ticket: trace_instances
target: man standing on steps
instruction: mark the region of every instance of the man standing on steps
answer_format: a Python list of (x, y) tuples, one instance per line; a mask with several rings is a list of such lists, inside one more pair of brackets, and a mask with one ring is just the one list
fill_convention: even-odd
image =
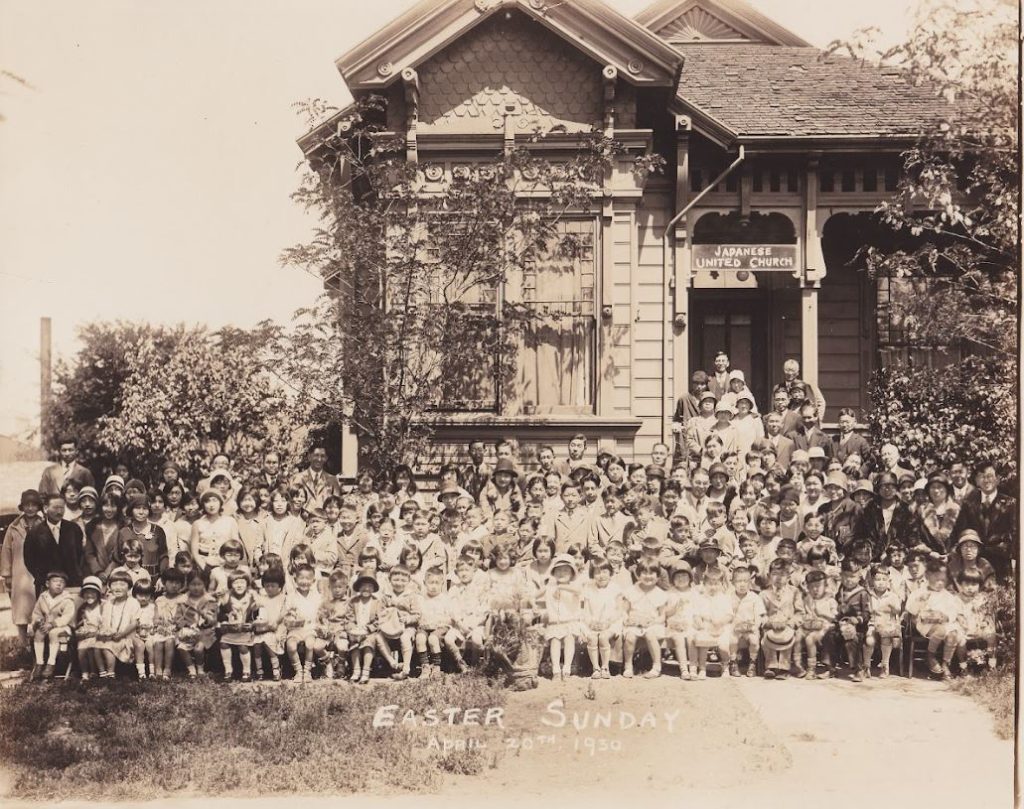
[(792, 358), (785, 361), (783, 368), (784, 383), (791, 393), (798, 387), (805, 391), (809, 399), (817, 405), (819, 419), (824, 422), (826, 402), (820, 390), (810, 383), (799, 378), (800, 366), (798, 361)]
[(685, 438), (688, 421), (700, 414), (700, 398), (702, 393), (707, 390), (708, 376), (703, 370), (697, 370), (691, 377), (691, 390), (678, 400), (673, 419), (672, 430), (674, 437), (673, 465), (678, 464), (688, 457)]
[(807, 451), (812, 447), (817, 446), (822, 448), (828, 458), (832, 457), (833, 446), (830, 438), (818, 426), (817, 406), (809, 402), (801, 407), (800, 412), (802, 419), (802, 426), (788, 436), (795, 442), (795, 448)]
[(777, 465), (788, 471), (792, 458), (792, 454), (796, 447), (792, 439), (782, 434), (783, 424), (783, 416), (776, 411), (772, 411), (764, 418), (767, 426), (767, 435), (765, 441), (775, 452)]
[(708, 390), (715, 394), (716, 400), (720, 401), (725, 394), (729, 391), (729, 381), (730, 361), (728, 356), (724, 351), (720, 351), (715, 355), (714, 360), (715, 372), (708, 377), (707, 384)]
[(833, 455), (841, 464), (845, 464), (848, 457), (855, 454), (861, 458), (861, 477), (866, 477), (869, 470), (870, 445), (865, 438), (853, 431), (856, 423), (856, 413), (850, 408), (844, 408), (840, 410), (838, 419), (839, 433), (834, 439)]
[(60, 461), (46, 468), (43, 473), (39, 486), (39, 494), (43, 497), (54, 494), (59, 494), (65, 483), (72, 481), (77, 483), (79, 490), (86, 486), (96, 487), (94, 477), (90, 470), (77, 461), (78, 452), (77, 441), (74, 437), (64, 437), (59, 440), (59, 449)]
[(485, 444), (482, 440), (474, 440), (469, 443), (468, 450), (471, 462), (458, 469), (458, 483), (473, 497), (474, 502), (478, 500), (481, 492), (490, 479), (491, 473), (490, 465), (485, 460), (486, 453)]

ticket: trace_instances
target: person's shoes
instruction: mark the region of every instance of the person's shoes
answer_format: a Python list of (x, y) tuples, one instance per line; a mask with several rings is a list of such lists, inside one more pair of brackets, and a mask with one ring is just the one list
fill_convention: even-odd
[(334, 665), (330, 662), (326, 662), (324, 669), (324, 679), (333, 680), (335, 675)]
[(400, 670), (395, 672), (391, 674), (391, 679), (398, 681), (402, 681), (406, 680), (409, 676), (409, 672), (404, 670)]
[(806, 671), (800, 663), (794, 661), (791, 665), (791, 673), (798, 678), (802, 678), (806, 675)]
[(601, 671), (602, 679), (610, 679), (611, 677), (610, 670), (606, 665)]
[(369, 670), (364, 670), (358, 681), (360, 685), (365, 685), (369, 683), (370, 678), (370, 674)]
[(746, 676), (748, 678), (752, 678), (756, 677), (756, 666), (754, 662), (750, 662), (747, 667)]
[(295, 672), (293, 676), (290, 681), (294, 683), (303, 683), (303, 669), (299, 667)]
[(775, 670), (770, 668), (766, 668), (763, 675), (765, 679), (776, 679), (776, 674)]
[(166, 673), (161, 676), (161, 680), (164, 682), (170, 682), (171, 678), (169, 674), (167, 673)]
[(781, 670), (776, 673), (776, 678), (774, 679), (781, 680), (786, 680), (789, 676), (789, 671)]
[(360, 679), (361, 675), (361, 669), (354, 669), (351, 673), (349, 681), (353, 683), (358, 683)]
[(630, 668), (625, 668), (622, 673), (622, 677), (629, 679), (634, 677), (634, 671)]
[(863, 681), (860, 670), (853, 670), (850, 675), (850, 681), (855, 683), (859, 683)]
[(890, 677), (890, 673), (888, 668), (882, 668), (879, 672), (878, 677), (881, 679), (886, 679)]
[(660, 668), (652, 668), (643, 675), (645, 679), (655, 679), (661, 676), (661, 672)]
[(276, 682), (280, 682), (282, 678), (281, 674), (280, 669), (274, 669), (272, 673), (272, 680)]
[(50, 664), (46, 664), (43, 668), (41, 674), (43, 680), (49, 680), (53, 678), (55, 669), (54, 665)]
[(43, 667), (41, 664), (34, 664), (32, 669), (29, 674), (27, 681), (31, 683), (36, 682), (40, 680), (42, 675)]
[(81, 675), (81, 682), (88, 682), (91, 678), (91, 677), (90, 673), (86, 672)]
[(952, 675), (948, 664), (942, 663), (940, 671), (940, 678), (944, 680), (949, 679)]
[(728, 675), (731, 676), (736, 677), (740, 676), (739, 667), (736, 662), (730, 662), (728, 669)]
[(591, 679), (602, 679), (602, 670), (599, 668), (595, 668), (592, 674)]
[(241, 675), (241, 682), (248, 683), (252, 681), (252, 675), (246, 672)]
[(696, 679), (699, 680), (707, 680), (707, 674), (705, 670), (702, 669), (697, 672)]
[(681, 680), (686, 681), (693, 681), (693, 675), (687, 666), (681, 664), (680, 669), (680, 676)]
[(829, 679), (833, 676), (834, 672), (833, 668), (830, 666), (826, 666), (821, 672), (817, 674), (817, 678), (822, 679)]

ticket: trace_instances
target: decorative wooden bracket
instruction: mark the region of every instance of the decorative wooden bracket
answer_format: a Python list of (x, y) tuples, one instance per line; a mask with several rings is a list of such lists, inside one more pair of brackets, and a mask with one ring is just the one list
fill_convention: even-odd
[(414, 163), (418, 162), (417, 143), (417, 130), (420, 87), (418, 75), (415, 69), (408, 67), (402, 70), (401, 77), (403, 81), (407, 113), (406, 118), (406, 142), (407, 162)]

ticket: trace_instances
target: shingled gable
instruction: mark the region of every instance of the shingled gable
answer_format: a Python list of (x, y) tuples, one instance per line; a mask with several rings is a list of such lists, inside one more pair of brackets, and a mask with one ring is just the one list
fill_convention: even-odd
[(768, 46), (756, 44), (691, 44), (678, 46), (686, 58), (675, 103), (679, 111), (692, 115), (695, 125), (720, 143), (780, 141), (885, 142), (913, 140), (950, 115), (952, 108), (948, 102), (930, 88), (912, 85), (899, 70), (827, 54), (815, 48)]
[(741, 0), (659, 0), (637, 14), (634, 19), (666, 41), (676, 45), (685, 42), (754, 42), (772, 45), (808, 47), (808, 43)]
[(614, 65), (621, 78), (637, 86), (671, 87), (676, 84), (682, 61), (682, 55), (643, 26), (597, 0), (443, 0), (423, 0), (338, 59), (336, 64), (351, 92), (380, 90), (399, 78), (403, 69), (417, 66), (492, 15), (516, 9), (536, 20), (602, 65)]

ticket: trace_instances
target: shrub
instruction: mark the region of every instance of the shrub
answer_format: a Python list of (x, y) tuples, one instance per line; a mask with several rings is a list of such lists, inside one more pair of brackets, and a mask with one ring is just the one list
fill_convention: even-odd
[(939, 469), (946, 469), (955, 461), (962, 461), (970, 467), (983, 460), (992, 461), (1003, 478), (1008, 490), (1014, 490), (1017, 484), (1016, 435), (1017, 425), (1015, 392), (1018, 385), (1015, 365), (1007, 360), (972, 356), (946, 368), (913, 370), (902, 367), (883, 368), (875, 373), (870, 386), (872, 409), (868, 417), (869, 428), (875, 448), (888, 441), (899, 447), (903, 460), (924, 474)]

